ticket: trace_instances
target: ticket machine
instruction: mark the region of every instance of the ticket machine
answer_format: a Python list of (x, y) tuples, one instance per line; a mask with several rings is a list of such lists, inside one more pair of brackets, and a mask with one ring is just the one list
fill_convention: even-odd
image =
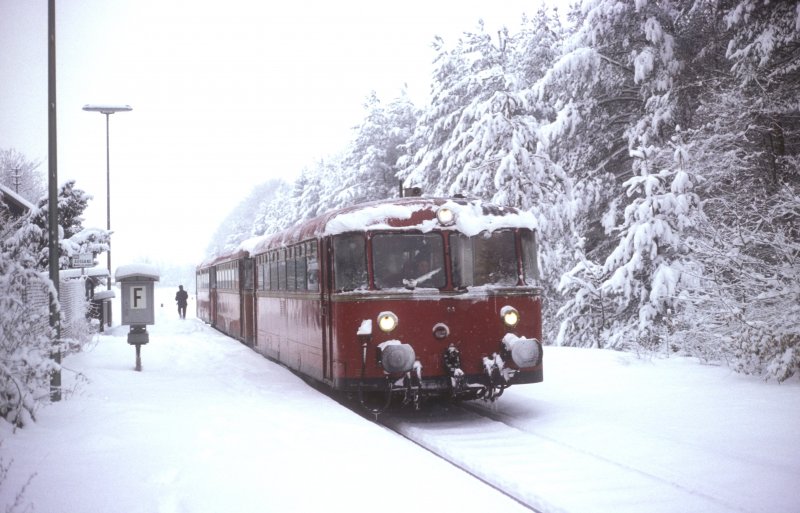
[(146, 326), (154, 324), (154, 285), (160, 278), (159, 272), (154, 266), (145, 264), (131, 264), (118, 267), (115, 274), (115, 279), (121, 288), (121, 324), (130, 326), (127, 342), (136, 347), (136, 370), (141, 372), (141, 346), (149, 343), (149, 335)]

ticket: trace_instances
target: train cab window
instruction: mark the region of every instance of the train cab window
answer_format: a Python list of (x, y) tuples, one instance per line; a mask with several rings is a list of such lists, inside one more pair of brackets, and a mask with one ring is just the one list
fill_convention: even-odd
[(375, 286), (380, 289), (403, 287), (412, 288), (420, 287), (439, 288), (444, 287), (446, 283), (444, 260), (443, 240), (440, 234), (435, 233), (425, 234), (393, 233), (377, 234), (372, 237), (372, 248), (374, 279)]
[(346, 234), (335, 236), (333, 240), (334, 264), (335, 291), (346, 291), (367, 288), (367, 277), (365, 243), (364, 234), (357, 234)]
[(526, 285), (534, 285), (540, 278), (538, 264), (537, 245), (535, 232), (530, 230), (520, 230), (523, 262), (523, 268)]
[(486, 232), (470, 237), (459, 234), (452, 234), (450, 240), (454, 283), (456, 287), (463, 287), (489, 285), (513, 286), (517, 284), (519, 280), (517, 264), (517, 257), (514, 232), (510, 230), (503, 230), (490, 233)]

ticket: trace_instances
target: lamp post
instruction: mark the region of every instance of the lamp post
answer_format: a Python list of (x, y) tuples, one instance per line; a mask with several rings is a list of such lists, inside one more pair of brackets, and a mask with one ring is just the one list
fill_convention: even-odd
[[(87, 104), (81, 109), (91, 112), (100, 112), (106, 116), (106, 149), (107, 157), (106, 162), (107, 166), (107, 230), (109, 233), (111, 229), (110, 214), (110, 166), (109, 143), (109, 116), (114, 113), (132, 111), (131, 105), (97, 105)], [(107, 289), (111, 290), (111, 253), (110, 232), (109, 234), (109, 248), (107, 252), (107, 264), (109, 276), (107, 282)]]

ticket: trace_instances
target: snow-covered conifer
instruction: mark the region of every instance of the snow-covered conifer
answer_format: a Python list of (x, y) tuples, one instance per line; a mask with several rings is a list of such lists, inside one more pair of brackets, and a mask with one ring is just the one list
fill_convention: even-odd
[(354, 137), (342, 161), (344, 181), (337, 197), (337, 203), (342, 206), (359, 202), (398, 196), (399, 182), (397, 176), (397, 161), (403, 151), (401, 147), (409, 137), (416, 121), (416, 109), (408, 97), (407, 93), (404, 89), (399, 96), (385, 107), (374, 91), (365, 101), (365, 120), (355, 128)]
[(19, 258), (20, 247), (15, 245), (15, 251), (11, 252), (0, 249), (0, 418), (16, 426), (24, 426), (34, 420), (36, 407), (42, 399), (48, 397), (50, 374), (59, 367), (51, 358), (52, 345), (49, 319), (51, 303), (57, 303), (55, 292), (49, 281), (33, 268), (34, 258)]

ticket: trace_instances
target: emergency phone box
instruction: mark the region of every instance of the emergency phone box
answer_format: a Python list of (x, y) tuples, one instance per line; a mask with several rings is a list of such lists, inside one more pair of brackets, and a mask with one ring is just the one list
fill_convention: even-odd
[(115, 274), (115, 279), (121, 288), (121, 325), (141, 326), (154, 324), (154, 283), (160, 279), (158, 270), (153, 266), (145, 264), (132, 264), (118, 267)]

